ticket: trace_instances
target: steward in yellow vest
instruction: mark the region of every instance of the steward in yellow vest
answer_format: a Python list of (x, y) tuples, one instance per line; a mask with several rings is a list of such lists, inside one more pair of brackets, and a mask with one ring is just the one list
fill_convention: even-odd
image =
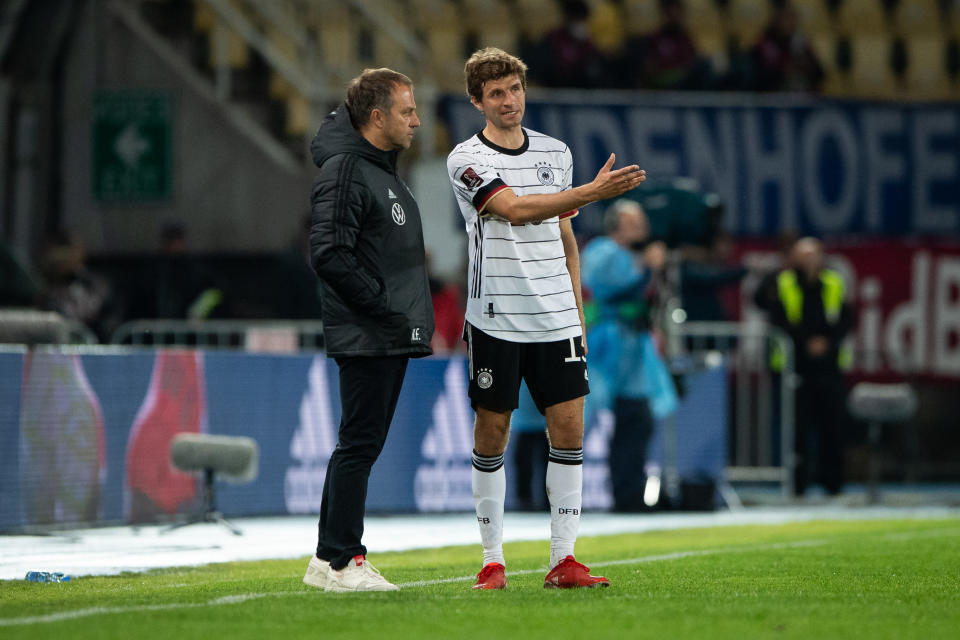
[(796, 370), (800, 380), (795, 395), (795, 442), (796, 464), (794, 470), (795, 494), (802, 495), (810, 483), (819, 482), (830, 495), (840, 492), (843, 482), (843, 459), (846, 387), (842, 372), (841, 344), (852, 327), (853, 314), (847, 301), (844, 282), (838, 273), (825, 267), (823, 249), (820, 241), (805, 237), (795, 244), (790, 257), (792, 267), (781, 272), (776, 279), (777, 302), (771, 310), (771, 321), (790, 335), (794, 346)]

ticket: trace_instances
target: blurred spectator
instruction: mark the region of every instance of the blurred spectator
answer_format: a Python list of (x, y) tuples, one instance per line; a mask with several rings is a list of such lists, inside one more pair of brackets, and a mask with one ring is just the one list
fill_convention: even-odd
[(604, 73), (601, 81), (604, 88), (632, 88), (635, 62), (629, 54), (626, 26), (626, 19), (622, 2), (615, 0), (600, 0), (593, 4), (589, 22), (592, 39), (602, 59)]
[(768, 25), (752, 51), (753, 73), (753, 88), (762, 91), (783, 91), (814, 92), (818, 90), (824, 78), (824, 71), (806, 36), (800, 32), (797, 12), (786, 0), (776, 2)]
[(605, 73), (603, 58), (592, 39), (589, 22), (590, 12), (589, 4), (582, 0), (563, 0), (561, 3), (564, 16), (564, 25), (547, 33), (534, 61), (529, 65), (531, 70), (539, 70), (533, 78), (541, 84), (548, 87), (593, 88), (602, 86)]
[(722, 322), (730, 319), (722, 300), (721, 295), (724, 287), (737, 283), (748, 273), (748, 269), (742, 266), (729, 264), (733, 248), (732, 239), (728, 233), (722, 231), (716, 234), (708, 248), (692, 247), (687, 250), (681, 265), (681, 292), (682, 304), (687, 316), (688, 321)]
[(463, 340), (465, 305), (462, 291), (456, 284), (445, 282), (437, 277), (432, 268), (429, 252), (427, 252), (427, 264), (430, 289), (434, 313), (435, 328), (431, 343), (431, 347), (435, 354), (443, 354), (465, 349), (465, 344)]
[(516, 492), (518, 511), (545, 511), (548, 507), (548, 500), (546, 492), (546, 471), (548, 462), (549, 446), (546, 431), (546, 419), (538, 410), (528, 390), (525, 382), (521, 381), (518, 407), (512, 414), (510, 428), (517, 482)]
[(588, 317), (588, 341), (592, 399), (595, 405), (611, 408), (615, 416), (609, 461), (615, 511), (642, 511), (646, 478), (643, 470), (649, 441), (654, 429), (654, 417), (664, 417), (676, 407), (676, 392), (671, 379), (658, 354), (651, 335), (652, 311), (656, 282), (661, 278), (667, 250), (661, 242), (648, 243), (649, 226), (642, 207), (634, 201), (623, 199), (614, 202), (605, 214), (604, 223), (607, 234), (589, 242), (581, 257), (583, 284), (593, 298)]
[(0, 307), (25, 307), (34, 306), (38, 301), (41, 291), (41, 286), (27, 268), (23, 266), (13, 253), (5, 241), (0, 240)]
[(685, 24), (685, 8), (682, 0), (660, 0), (661, 25), (657, 30), (641, 39), (637, 58), (640, 62), (641, 73), (640, 84), (645, 88), (670, 90), (697, 89), (704, 89), (709, 86), (710, 68), (708, 61), (699, 54), (690, 33)]
[(213, 279), (199, 264), (188, 248), (186, 227), (178, 223), (171, 223), (162, 227), (160, 235), (160, 254), (147, 273), (145, 286), (135, 286), (132, 295), (130, 317), (137, 318), (180, 319), (200, 319), (208, 317), (222, 301), (222, 292), (214, 286)]
[(830, 495), (839, 494), (843, 483), (843, 432), (846, 392), (841, 364), (845, 355), (840, 345), (852, 328), (853, 315), (846, 297), (844, 281), (837, 272), (825, 267), (823, 245), (815, 238), (803, 238), (796, 242), (791, 253), (792, 267), (781, 271), (777, 278), (778, 303), (773, 309), (772, 322), (789, 334), (794, 346), (796, 369), (800, 382), (795, 394), (795, 494), (801, 496), (812, 482), (819, 481)]
[(287, 319), (319, 320), (321, 316), (321, 305), (317, 278), (310, 264), (310, 241), (311, 215), (309, 211), (302, 219), (287, 251), (280, 256), (281, 274), (279, 280), (287, 284), (277, 292), (274, 313), (276, 317)]
[(44, 250), (41, 261), (41, 270), (47, 285), (41, 296), (41, 307), (59, 313), (65, 317), (86, 325), (102, 341), (106, 340), (119, 321), (119, 317), (109, 281), (88, 269), (86, 263), (86, 252), (82, 244), (63, 233), (58, 233), (49, 240)]

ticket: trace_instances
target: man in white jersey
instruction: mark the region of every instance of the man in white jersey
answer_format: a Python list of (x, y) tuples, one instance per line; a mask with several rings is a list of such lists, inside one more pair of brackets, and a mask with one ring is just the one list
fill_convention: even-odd
[(487, 121), (484, 130), (458, 145), (448, 157), (448, 172), (469, 236), (468, 296), (465, 331), (469, 355), (469, 395), (476, 414), (474, 440), (472, 483), (485, 561), (473, 589), (503, 589), (507, 585), (502, 545), (502, 525), (506, 485), (503, 464), (511, 413), (517, 407), (520, 378), (525, 379), (536, 406), (545, 415), (550, 445), (546, 484), (551, 510), (550, 568), (543, 586), (550, 588), (610, 586), (606, 578), (594, 576), (573, 557), (581, 510), (583, 416), (584, 396), (588, 393), (578, 251), (570, 220), (588, 202), (614, 197), (639, 185), (646, 177), (636, 164), (611, 171), (615, 159), (612, 154), (592, 182), (573, 188), (571, 151), (560, 141), (520, 126), (525, 108), (526, 66), (521, 60), (493, 47), (475, 52), (465, 64), (467, 95)]

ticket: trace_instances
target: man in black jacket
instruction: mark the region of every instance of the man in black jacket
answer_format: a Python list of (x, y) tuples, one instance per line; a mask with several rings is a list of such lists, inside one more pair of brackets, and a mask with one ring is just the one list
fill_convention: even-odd
[(321, 282), (322, 315), (327, 355), (335, 358), (339, 368), (342, 413), (337, 446), (329, 462), (322, 496), (317, 552), (310, 562), (303, 582), (328, 591), (376, 591), (397, 590), (365, 559), (366, 549), (361, 542), (369, 472), (383, 447), (398, 398), (409, 358), (429, 355), (434, 323), (419, 210), (413, 195), (396, 173), (397, 153), (411, 144), (415, 128), (420, 125), (409, 77), (386, 68), (367, 70), (350, 83), (345, 103), (325, 119), (311, 145), (314, 162), (320, 170), (312, 191), (311, 263)]

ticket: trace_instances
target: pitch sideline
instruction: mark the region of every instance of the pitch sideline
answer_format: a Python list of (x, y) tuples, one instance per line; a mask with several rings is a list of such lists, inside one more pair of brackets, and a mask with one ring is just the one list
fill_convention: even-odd
[[(211, 607), (235, 604), (266, 597), (280, 597), (292, 595), (312, 595), (315, 591), (281, 591), (270, 593), (251, 593), (222, 596), (203, 602), (129, 606), (125, 607), (95, 607), (42, 615), (0, 619), (0, 627), (20, 626), (51, 623), (100, 615)], [(787, 549), (820, 546), (830, 543), (829, 539), (815, 538), (804, 540), (762, 545), (736, 546), (674, 552), (633, 558), (591, 563), (591, 567), (617, 566), (665, 561), (694, 557), (763, 550)], [(881, 539), (902, 542), (929, 536), (959, 531), (954, 527), (911, 532), (897, 532), (883, 535)], [(402, 588), (422, 587), (470, 581), (476, 578), (472, 575), (402, 583), (396, 585)], [(544, 568), (506, 572), (508, 576), (516, 576), (543, 573)]]

